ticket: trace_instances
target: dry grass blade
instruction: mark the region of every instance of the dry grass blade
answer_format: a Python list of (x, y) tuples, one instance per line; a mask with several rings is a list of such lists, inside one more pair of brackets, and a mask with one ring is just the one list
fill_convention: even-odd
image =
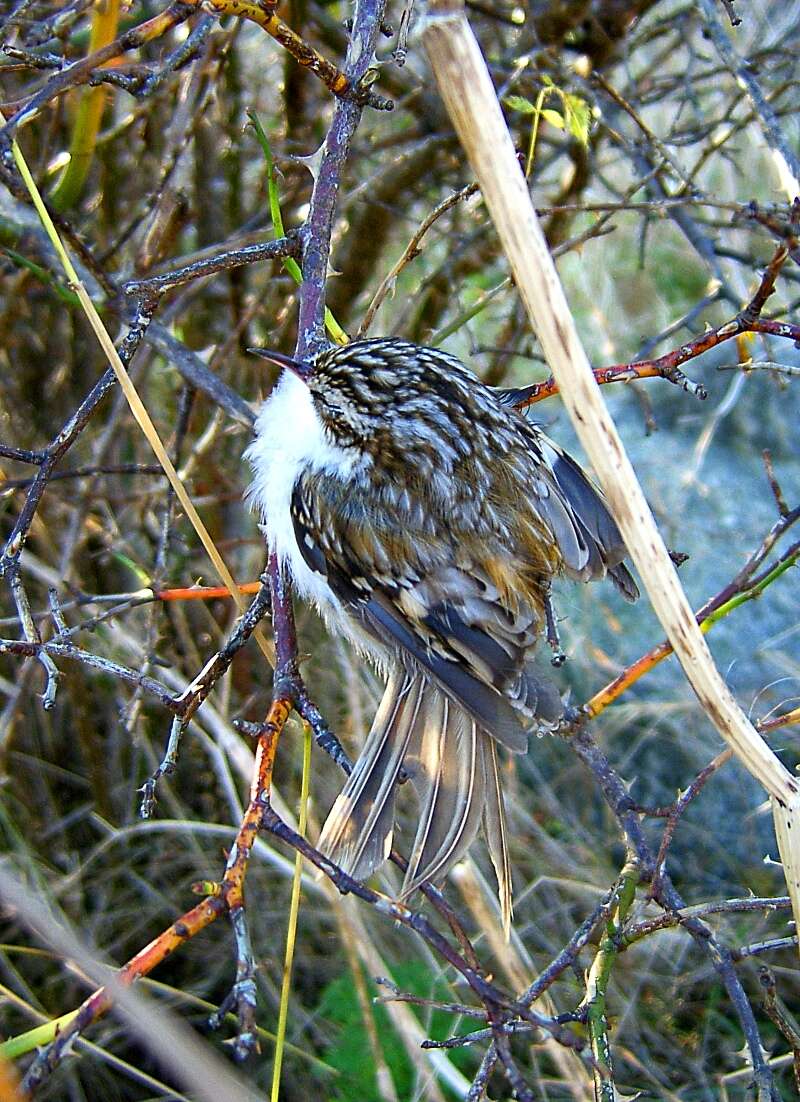
[(423, 37), (440, 92), (473, 169), (514, 274), (515, 280), (577, 433), (595, 469), (655, 611), (704, 710), (727, 743), (772, 796), (778, 842), (796, 919), (800, 920), (800, 791), (796, 782), (750, 724), (719, 673), (698, 626), (614, 424), (601, 397), (543, 235), (484, 59), (458, 0), (430, 0)]

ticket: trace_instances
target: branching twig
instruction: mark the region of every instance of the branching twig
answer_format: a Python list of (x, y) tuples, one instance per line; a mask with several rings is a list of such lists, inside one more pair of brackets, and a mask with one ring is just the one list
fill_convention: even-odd
[(588, 1030), (595, 1059), (594, 1078), (595, 1097), (600, 1102), (616, 1102), (617, 1093), (613, 1077), (613, 1066), (608, 1029), (607, 994), (611, 973), (618, 951), (615, 939), (617, 932), (625, 922), (634, 900), (639, 877), (639, 869), (633, 861), (623, 869), (620, 879), (620, 887), (614, 911), (606, 921), (606, 932), (601, 941), (587, 977), (585, 1004)]
[[(781, 536), (800, 519), (800, 506), (779, 518), (736, 576), (718, 593), (707, 601), (695, 615), (696, 621), (704, 631), (709, 630), (735, 608), (748, 601), (759, 597), (767, 587), (796, 563), (800, 554), (800, 545), (795, 544), (782, 554), (774, 566), (757, 575), (756, 572)], [(597, 693), (584, 705), (583, 710), (587, 716), (595, 718), (642, 677), (673, 652), (670, 642), (663, 641), (629, 666), (611, 682)]]
[[(800, 340), (800, 325), (770, 322), (759, 317), (767, 299), (773, 292), (776, 278), (788, 255), (789, 247), (783, 243), (776, 251), (764, 272), (756, 292), (748, 304), (732, 319), (720, 326), (709, 330), (658, 358), (613, 365), (592, 370), (598, 385), (652, 378), (663, 378), (702, 399), (708, 397), (705, 387), (688, 379), (680, 370), (680, 366), (726, 341), (748, 332), (765, 333), (786, 338), (796, 343)], [(517, 408), (525, 408), (558, 392), (558, 385), (551, 375), (547, 380), (513, 391)]]
[(750, 99), (768, 143), (782, 168), (783, 184), (790, 200), (795, 199), (800, 191), (800, 161), (782, 131), (777, 116), (762, 90), (753, 72), (746, 62), (738, 57), (717, 17), (713, 0), (698, 0), (708, 34), (725, 65), (735, 77), (737, 83), (743, 88)]
[(27, 100), (0, 131), (0, 143), (8, 143), (21, 124), (31, 118), (46, 104), (68, 89), (88, 82), (94, 70), (126, 52), (134, 50), (162, 36), (175, 26), (185, 21), (193, 12), (193, 5), (177, 0), (162, 12), (152, 18), (125, 32), (108, 45), (69, 66), (50, 78), (41, 90)]
[[(311, 48), (301, 10), (235, 0), (175, 4), (81, 60), (86, 0), (61, 5), (21, 1), (3, 25), (15, 113), (3, 137), (19, 132), (43, 191), (50, 185), (75, 91), (87, 85), (124, 90), (98, 139), (86, 202), (71, 209), (74, 225), (55, 217), (110, 332), (133, 312), (122, 350), (158, 403), (172, 383), (150, 367), (162, 355), (185, 382), (178, 408), (154, 406), (173, 434), (169, 455), (201, 441), (189, 467), (213, 528), (238, 492), (236, 474), (210, 464), (209, 440), (242, 451), (226, 434), (253, 426), (255, 378), (240, 351), (252, 344), (249, 328), (265, 326), (288, 347), (297, 301), (261, 262), (295, 255), (303, 263), (297, 352), (304, 357), (324, 345), (323, 306), (333, 259), (344, 297), (360, 303), (391, 241), (411, 241), (379, 287), (361, 329), (365, 330), (396, 280), (436, 219), (476, 188), (458, 188), (469, 176), (433, 92), (374, 54), (384, 15), (382, 0), (358, 4), (344, 65), (346, 34), (326, 9), (307, 13), (323, 46)], [(162, 772), (173, 764), (179, 736), (193, 716), (203, 745), (232, 720), (245, 677), (221, 679), (270, 603), (265, 586), (226, 642), (213, 610), (176, 604), (199, 594), (190, 582), (202, 572), (184, 551), (163, 483), (125, 481), (103, 496), (99, 475), (150, 471), (118, 430), (125, 410), (109, 373), (91, 388), (72, 291), (54, 281), (53, 251), (28, 224), (27, 194), (4, 146), (0, 174), (10, 193), (0, 225), (10, 306), (0, 310), (4, 397), (32, 402), (28, 374), (51, 403), (69, 395), (53, 422), (34, 408), (14, 443), (0, 444), (0, 459), (30, 467), (6, 483), (7, 540), (0, 564), (9, 593), (0, 650), (21, 674), (1, 681), (5, 745), (18, 740), (26, 679), (44, 669), (49, 731), (64, 710), (84, 736), (105, 721), (129, 756), (128, 735), (150, 752), (137, 718), (153, 702), (173, 720)], [(273, 558), (269, 577), (278, 665), (264, 723), (234, 722), (257, 746), (249, 803), (234, 836), (221, 880), (196, 886), (206, 897), (132, 959), (120, 973), (124, 984), (145, 974), (224, 914), (231, 919), (236, 974), (215, 1026), (229, 1007), (238, 1021), (232, 1051), (241, 1058), (256, 1048), (258, 942), (251, 944), (244, 884), (257, 835), (265, 830), (300, 854), (382, 921), (401, 926), (459, 988), (438, 1000), (402, 999), (479, 1020), (470, 1034), (424, 1044), (426, 1049), (486, 1046), (467, 1098), (483, 1098), (494, 1070), (522, 1100), (536, 1097), (524, 1053), (543, 1030), (582, 1071), (569, 1084), (578, 1099), (593, 1075), (598, 1097), (615, 1096), (610, 1070), (615, 1004), (636, 963), (626, 951), (669, 928), (709, 960), (735, 1011), (760, 1102), (776, 1094), (738, 964), (797, 945), (787, 926), (789, 897), (713, 899), (690, 907), (673, 883), (671, 852), (685, 813), (732, 751), (717, 755), (664, 807), (642, 808), (594, 741), (589, 722), (670, 651), (653, 649), (587, 703), (588, 716), (566, 743), (588, 770), (588, 783), (603, 795), (631, 861), (623, 878), (578, 912), (562, 932), (553, 907), (522, 964), (536, 979), (509, 992), (491, 978), (497, 961), (439, 888), (424, 885), (425, 914), (344, 876), (282, 819), (272, 801), (272, 776), (279, 737), (293, 708), (346, 772), (351, 764), (301, 676), (290, 591)], [(787, 50), (776, 46), (759, 49), (755, 109), (742, 116), (736, 86), (744, 61), (709, 61), (704, 46), (689, 45), (690, 64), (676, 79), (673, 62), (652, 65), (644, 82), (633, 67), (607, 72), (608, 48), (621, 40), (626, 20), (654, 5), (640, 0), (611, 22), (610, 5), (595, 4), (590, 28), (554, 8), (518, 27), (515, 14), (472, 5), (475, 29), (493, 35), (493, 84), (529, 96), (544, 72), (569, 96), (586, 97), (588, 154), (574, 157), (575, 136), (553, 126), (540, 143), (535, 187), (541, 208), (558, 214), (559, 254), (632, 221), (643, 247), (653, 225), (678, 226), (713, 282), (683, 296), (670, 324), (648, 325), (635, 360), (595, 370), (598, 383), (661, 377), (702, 398), (706, 391), (680, 368), (705, 351), (748, 333), (800, 339), (790, 308), (764, 316), (778, 277), (791, 289), (798, 280), (798, 205), (759, 206), (703, 193), (707, 163), (735, 155), (733, 140), (760, 125), (770, 141), (791, 109)], [(392, 315), (393, 329), (423, 341), (464, 329), (490, 301), (500, 317), (485, 315), (469, 338), (501, 350), (492, 382), (501, 384), (511, 355), (532, 353), (518, 301), (506, 302), (514, 281), (495, 271), (496, 245), (477, 217), (466, 232), (440, 236), (427, 253), (422, 289)], [(263, 51), (264, 35), (237, 33), (244, 20), (261, 26), (289, 51), (285, 93), (277, 80), (269, 96), (286, 104), (269, 114), (289, 152), (308, 151), (327, 127), (320, 153), (303, 159), (314, 179), (287, 171), (280, 197), (296, 230), (264, 243), (263, 196), (248, 188), (247, 137), (239, 130), (253, 93), (244, 80), (251, 46)], [(780, 518), (734, 578), (696, 614), (704, 629), (758, 595), (799, 561), (800, 545), (777, 546), (796, 519), (768, 462), (766, 471)], [(27, 1085), (36, 1088), (112, 1000), (106, 989), (92, 995), (29, 1070)], [(403, 112), (396, 127), (363, 134), (369, 175), (354, 173), (350, 158), (364, 106), (389, 107), (372, 89), (378, 69)], [(690, 9), (642, 22), (624, 45), (664, 54), (701, 19)], [(78, 665), (117, 689), (107, 713), (82, 724)], [(594, 84), (539, 44), (565, 41), (591, 56)], [(49, 842), (62, 817), (39, 801), (29, 843)], [(738, 309), (767, 237), (780, 243), (746, 308)], [(597, 172), (601, 187), (589, 187), (588, 170), (610, 146), (631, 172)], [(756, 727), (761, 733), (800, 722), (792, 696)], [(229, 547), (250, 556), (257, 537), (237, 522), (224, 528)], [(240, 802), (221, 748), (211, 749), (238, 816)], [(602, 320), (610, 349), (630, 337), (610, 311)], [(712, 115), (696, 111), (706, 85), (725, 83)], [(699, 325), (723, 300), (733, 319), (699, 334)], [(555, 392), (552, 380), (516, 391), (522, 405)], [(663, 96), (677, 105), (666, 133), (652, 105)], [(120, 143), (142, 152), (138, 175), (116, 156)], [(501, 177), (500, 128), (491, 130), (491, 172)], [(628, 909), (640, 876), (649, 909), (644, 916)], [(78, 476), (95, 478), (75, 507), (67, 497)], [(572, 183), (554, 189), (576, 201), (547, 203), (566, 163)], [(102, 625), (97, 647), (77, 647), (76, 635)], [(753, 371), (748, 341), (741, 340), (736, 371)], [(547, 638), (559, 654), (556, 615), (548, 608)], [(202, 394), (219, 407), (202, 433)], [(177, 626), (175, 654), (164, 650), (164, 625)], [(442, 27), (436, 10), (421, 19), (422, 34)], [(114, 822), (100, 786), (98, 823)], [(585, 968), (590, 979), (582, 1004), (574, 991)], [(335, 218), (345, 247), (330, 257)], [(654, 360), (646, 357), (685, 335), (687, 341)], [(786, 392), (797, 369), (788, 364), (778, 385)], [(666, 819), (658, 842), (647, 815)], [(42, 331), (28, 337), (27, 310), (38, 320)], [(512, 211), (513, 233), (523, 233), (526, 218)], [(467, 300), (454, 304), (453, 288), (467, 287)], [(792, 1048), (798, 1037), (773, 1019)], [(230, 17), (224, 31), (212, 34), (220, 14)], [(173, 666), (159, 681), (161, 655)], [(762, 932), (765, 914), (780, 929)]]
[(384, 278), (372, 298), (357, 332), (357, 338), (365, 337), (380, 306), (391, 290), (398, 276), (407, 265), (419, 255), (421, 242), (429, 229), (440, 217), (459, 203), (473, 196), (478, 191), (477, 184), (470, 184), (453, 194), (436, 206), (424, 220), (409, 242), (402, 254)]

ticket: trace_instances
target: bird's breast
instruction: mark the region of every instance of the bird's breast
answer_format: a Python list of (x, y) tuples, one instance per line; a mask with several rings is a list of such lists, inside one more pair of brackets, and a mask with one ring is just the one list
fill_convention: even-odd
[(352, 472), (353, 461), (344, 450), (333, 445), (327, 438), (306, 385), (290, 372), (285, 371), (271, 395), (263, 405), (256, 420), (254, 440), (244, 454), (253, 471), (253, 481), (246, 495), (259, 513), (266, 529), (268, 546), (289, 569), (299, 595), (312, 601), (326, 614), (339, 612), (339, 604), (323, 575), (310, 569), (298, 548), (290, 507), (293, 492), (302, 475), (310, 471), (325, 471), (346, 480)]

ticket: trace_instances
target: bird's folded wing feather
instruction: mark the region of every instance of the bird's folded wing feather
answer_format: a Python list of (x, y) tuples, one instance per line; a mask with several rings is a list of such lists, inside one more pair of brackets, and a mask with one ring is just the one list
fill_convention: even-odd
[(510, 407), (508, 415), (520, 418), (520, 434), (542, 465), (544, 474), (540, 481), (538, 509), (553, 531), (562, 554), (566, 572), (576, 580), (589, 581), (609, 576), (616, 587), (628, 601), (635, 601), (639, 595), (638, 587), (623, 560), (627, 553), (620, 531), (609, 510), (602, 493), (568, 454), (522, 414), (512, 410), (525, 397), (530, 388), (495, 390), (495, 396), (503, 404)]
[(404, 517), (385, 513), (377, 516), (358, 501), (358, 491), (349, 486), (346, 493), (335, 478), (318, 474), (301, 477), (292, 496), (292, 515), (298, 547), (310, 568), (326, 576), (331, 589), (369, 633), (398, 654), (399, 660), (412, 660), (462, 705), (479, 724), (512, 750), (525, 751), (528, 732), (534, 727), (539, 687), (535, 678), (527, 676), (526, 658), (540, 632), (540, 613), (518, 594), (500, 594), (488, 539), (470, 551), (450, 537), (447, 529), (435, 538), (426, 532), (417, 538), (402, 527)]

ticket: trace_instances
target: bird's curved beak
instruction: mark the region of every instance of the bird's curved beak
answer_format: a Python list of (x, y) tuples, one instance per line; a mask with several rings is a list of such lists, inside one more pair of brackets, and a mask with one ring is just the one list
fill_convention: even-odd
[(253, 348), (247, 348), (248, 353), (258, 356), (290, 370), (299, 378), (303, 381), (307, 383), (312, 371), (312, 365), (305, 362), (296, 360), (282, 353), (267, 349)]

